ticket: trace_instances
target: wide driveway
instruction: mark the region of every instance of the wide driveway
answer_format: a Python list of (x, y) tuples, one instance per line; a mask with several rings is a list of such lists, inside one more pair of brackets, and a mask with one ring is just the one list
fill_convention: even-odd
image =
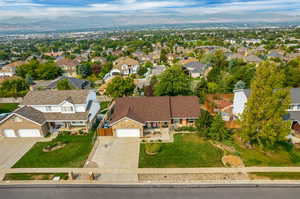
[(95, 151), (91, 159), (95, 163), (96, 163), (99, 168), (111, 169), (115, 170), (116, 169), (133, 169), (133, 172), (128, 174), (116, 174), (112, 173), (108, 174), (102, 174), (100, 179), (104, 182), (137, 182), (138, 180), (136, 169), (138, 168), (139, 154), (139, 138), (127, 138), (105, 137), (98, 137), (100, 143), (96, 147)]
[(23, 138), (11, 138), (13, 139), (5, 138), (0, 138), (0, 153), (1, 151), (0, 160), (0, 169), (5, 168), (10, 168), (35, 144), (38, 140), (39, 139)]
[(124, 169), (138, 168), (139, 150), (139, 139), (137, 138), (126, 138), (106, 137), (99, 137), (99, 144), (92, 158), (93, 162), (97, 163), (97, 164), (99, 168), (112, 169), (119, 169), (126, 168)]

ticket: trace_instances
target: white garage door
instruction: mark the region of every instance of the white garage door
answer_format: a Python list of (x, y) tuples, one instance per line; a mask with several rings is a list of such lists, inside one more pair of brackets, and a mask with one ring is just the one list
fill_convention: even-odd
[(3, 132), (5, 137), (11, 137), (9, 138), (17, 137), (14, 130), (12, 129), (5, 129)]
[(140, 130), (138, 129), (117, 129), (116, 132), (116, 136), (119, 137), (140, 137)]
[(40, 131), (37, 129), (20, 129), (18, 132), (19, 136), (22, 137), (41, 137)]

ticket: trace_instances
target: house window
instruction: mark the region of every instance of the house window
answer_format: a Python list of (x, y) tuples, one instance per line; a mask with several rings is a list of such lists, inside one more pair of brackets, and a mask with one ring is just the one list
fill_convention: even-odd
[(62, 112), (73, 112), (74, 111), (72, 106), (67, 107), (66, 105), (66, 107), (62, 107)]
[(52, 107), (50, 106), (46, 106), (46, 110), (47, 112), (51, 112), (52, 111)]
[(194, 123), (196, 121), (193, 119), (188, 119), (188, 121), (187, 119), (188, 123)]
[(14, 122), (22, 122), (23, 120), (21, 118), (17, 117), (15, 117)]

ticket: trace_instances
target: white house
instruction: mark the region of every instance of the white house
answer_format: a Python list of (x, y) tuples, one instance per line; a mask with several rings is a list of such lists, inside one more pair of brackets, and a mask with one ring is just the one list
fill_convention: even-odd
[(85, 90), (66, 90), (62, 91), (47, 90), (43, 91), (30, 91), (24, 98), (23, 102), (17, 110), (0, 121), (0, 135), (7, 137), (41, 137), (60, 128), (65, 128), (72, 129), (73, 127), (85, 129), (89, 129), (93, 124), (96, 118), (97, 113), (100, 111), (100, 105), (96, 98), (96, 94), (95, 91)]

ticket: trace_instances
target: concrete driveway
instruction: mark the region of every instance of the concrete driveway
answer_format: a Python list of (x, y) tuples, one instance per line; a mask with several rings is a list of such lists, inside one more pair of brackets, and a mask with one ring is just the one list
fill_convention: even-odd
[(128, 169), (133, 168), (138, 168), (139, 150), (139, 138), (126, 138), (104, 137), (99, 137), (99, 145), (98, 145), (92, 158), (93, 162), (97, 163), (97, 164), (99, 168), (112, 169), (120, 169), (124, 168)]
[(92, 162), (96, 163), (99, 168), (112, 169), (133, 169), (133, 172), (128, 174), (113, 174), (115, 173), (107, 174), (102, 174), (100, 180), (104, 182), (137, 182), (138, 179), (135, 168), (136, 170), (138, 168), (139, 154), (139, 149), (140, 143), (139, 138), (127, 138), (105, 137), (98, 137), (99, 145), (97, 146), (91, 159)]
[(0, 169), (3, 168), (10, 168), (29, 150), (30, 150), (33, 145), (38, 141), (37, 139), (25, 138), (14, 138), (10, 139), (6, 138), (0, 138), (0, 149), (1, 153), (0, 158)]

